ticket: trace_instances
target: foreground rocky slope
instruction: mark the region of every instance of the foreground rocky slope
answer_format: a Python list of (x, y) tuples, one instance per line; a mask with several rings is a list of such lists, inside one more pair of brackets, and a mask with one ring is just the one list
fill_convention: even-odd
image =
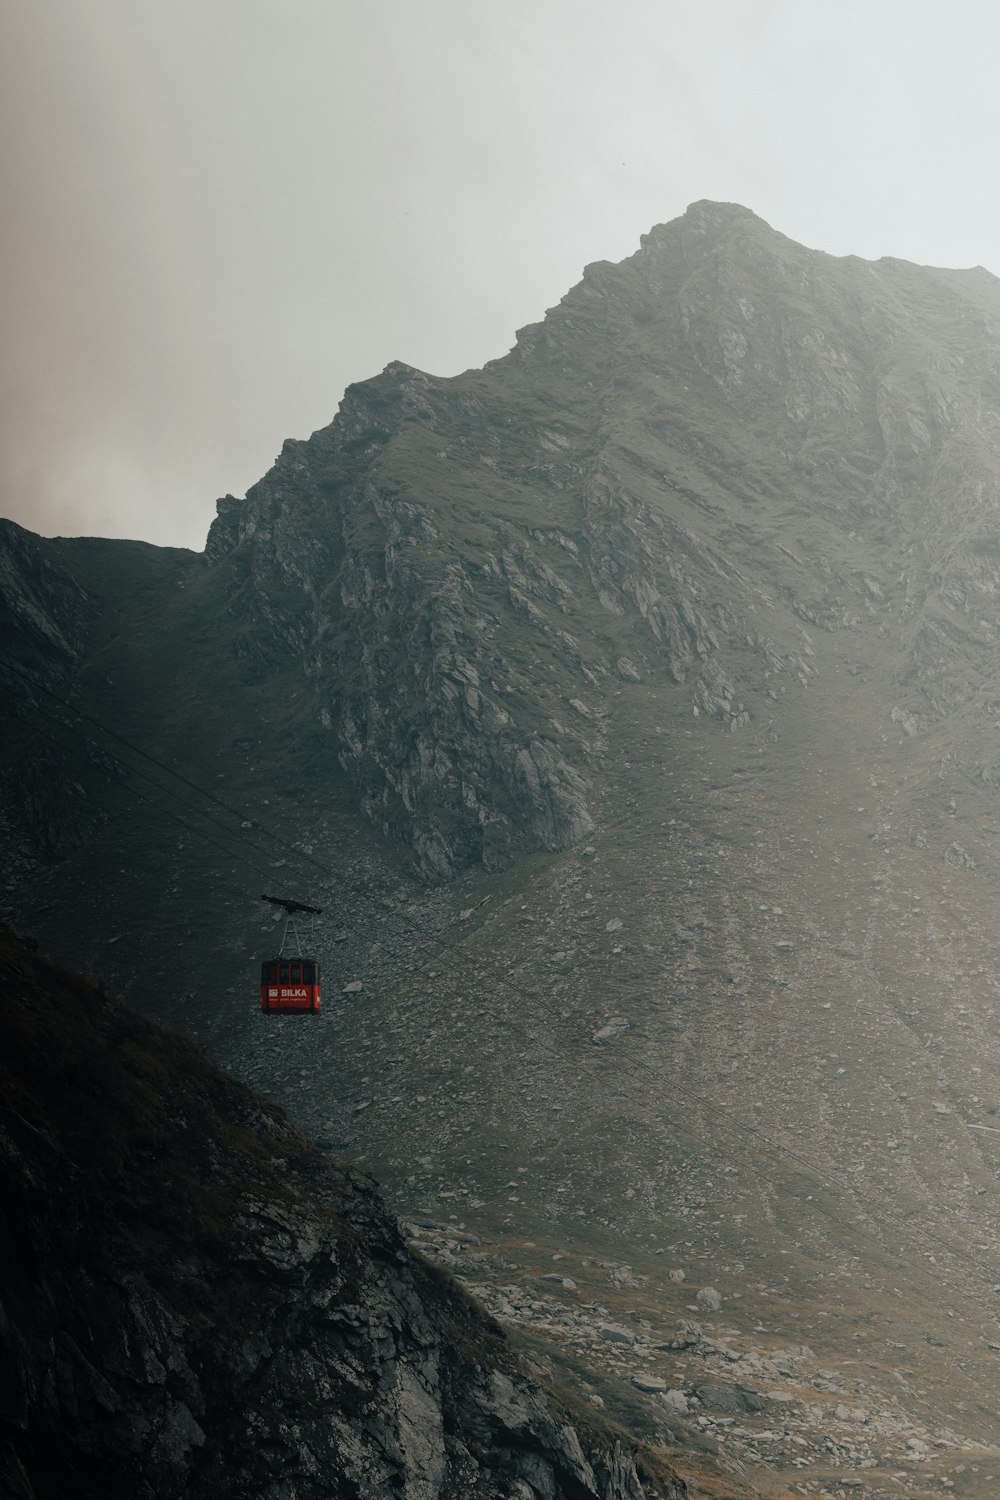
[(559, 1395), (531, 1380), (499, 1329), (449, 1278), (409, 1252), (368, 1181), (323, 1158), (266, 1102), (206, 1066), (194, 1049), (47, 964), (4, 933), (0, 960), (3, 1006), (0, 1015), (0, 1490), (19, 1500), (141, 1496), (410, 1497), (600, 1497), (605, 1500), (684, 1496), (685, 1485), (660, 1458), (608, 1428), (581, 1402), (572, 1418)]

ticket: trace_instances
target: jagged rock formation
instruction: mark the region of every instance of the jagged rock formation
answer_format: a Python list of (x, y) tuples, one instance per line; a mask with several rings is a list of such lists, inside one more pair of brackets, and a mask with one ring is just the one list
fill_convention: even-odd
[(499, 1329), (448, 1277), (408, 1251), (369, 1182), (322, 1157), (269, 1103), (207, 1067), (196, 1051), (43, 961), (4, 933), (0, 955), (0, 1223), (0, 1490), (12, 1500), (223, 1496), (433, 1499), (541, 1495), (557, 1500), (683, 1497), (687, 1488), (668, 1467), (592, 1417), (572, 1420), (557, 1394), (529, 1379)]
[[(684, 683), (689, 710), (734, 729), (815, 674), (815, 630), (888, 636), (899, 712), (924, 725), (977, 697), (968, 657), (986, 668), (995, 632), (984, 620), (999, 583), (995, 546), (1000, 290), (988, 273), (927, 271), (896, 261), (835, 260), (792, 244), (739, 207), (697, 203), (682, 220), (656, 228), (623, 265), (595, 264), (542, 324), (523, 330), (510, 357), (454, 380), (436, 380), (399, 364), (348, 393), (334, 426), (304, 444), (287, 444), (275, 469), (243, 502), (224, 501), (207, 553), (217, 566), (250, 544), (272, 595), (274, 560), (297, 585), (295, 621), (272, 621), (275, 630), (314, 647), (312, 670), (325, 679), (323, 642), (337, 616), (360, 647), (340, 662), (335, 699), (327, 705), (343, 762), (360, 782), (369, 812), (388, 833), (405, 834), (426, 870), (444, 873), (471, 857), (505, 859), (522, 828), (542, 848), (564, 848), (588, 829), (585, 777), (602, 745), (598, 724), (617, 676)], [(304, 635), (299, 604), (319, 575), (326, 590)], [(318, 533), (328, 544), (314, 571)]]

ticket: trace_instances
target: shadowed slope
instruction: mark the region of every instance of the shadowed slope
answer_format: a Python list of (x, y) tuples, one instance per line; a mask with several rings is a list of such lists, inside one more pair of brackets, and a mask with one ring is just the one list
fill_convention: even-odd
[(529, 1380), (498, 1326), (447, 1277), (408, 1252), (368, 1182), (323, 1158), (265, 1101), (208, 1067), (188, 1042), (151, 1026), (5, 936), (0, 953), (4, 998), (0, 1021), (0, 1196), (2, 1211), (0, 1479), (5, 1494), (27, 1500), (223, 1495), (468, 1497), (507, 1496), (526, 1479), (567, 1500), (682, 1496), (685, 1485), (652, 1453), (640, 1459), (625, 1435), (602, 1426), (595, 1414), (572, 1426), (561, 1398)]

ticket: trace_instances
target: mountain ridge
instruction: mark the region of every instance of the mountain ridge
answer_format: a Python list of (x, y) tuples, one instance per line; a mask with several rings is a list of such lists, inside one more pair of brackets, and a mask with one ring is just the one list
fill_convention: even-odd
[[(308, 1131), (376, 1173), (396, 1210), (436, 1220), (452, 1210), (504, 1259), (564, 1256), (582, 1286), (597, 1258), (647, 1279), (622, 1315), (687, 1314), (668, 1263), (724, 1299), (714, 1343), (752, 1347), (757, 1323), (785, 1347), (808, 1342), (877, 1418), (842, 1417), (811, 1388), (794, 1392), (801, 1442), (841, 1422), (867, 1494), (891, 1493), (899, 1471), (914, 1496), (948, 1478), (955, 1493), (992, 1500), (995, 1193), (994, 1080), (1000, 1073), (996, 656), (1000, 627), (1000, 285), (993, 277), (806, 251), (746, 212), (696, 204), (617, 267), (600, 262), (500, 361), (442, 380), (399, 363), (348, 390), (334, 424), (283, 451), (246, 500), (223, 499), (203, 557), (7, 536), (19, 678), (6, 697), (2, 808), (11, 831), (6, 904), (19, 925), (203, 1041), (213, 1057), (282, 1100)], [(286, 888), (326, 908), (316, 935), (328, 976), (325, 1014), (308, 1034), (256, 1013), (254, 964), (277, 940), (255, 892)], [(661, 1328), (655, 1378), (698, 1384)], [(600, 1352), (570, 1306), (543, 1319)], [(930, 1468), (907, 1457), (909, 1437), (933, 1450)], [(102, 725), (156, 758), (131, 755)]]

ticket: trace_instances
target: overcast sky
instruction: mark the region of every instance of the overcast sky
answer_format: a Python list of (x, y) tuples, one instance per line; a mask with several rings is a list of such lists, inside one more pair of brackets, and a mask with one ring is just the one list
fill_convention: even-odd
[(3, 258), (0, 309), (0, 513), (43, 533), (132, 536), (201, 550), (218, 495), (243, 492), (268, 469), (285, 436), (303, 436), (332, 419), (344, 388), (397, 358), (437, 374), (453, 374), (506, 352), (516, 328), (541, 317), (595, 259), (620, 259), (636, 250), (640, 234), (702, 197), (742, 202), (792, 238), (836, 254), (895, 255), (925, 263), (999, 269), (1000, 9), (993, 0), (284, 0), (0, 0), (0, 252)]

